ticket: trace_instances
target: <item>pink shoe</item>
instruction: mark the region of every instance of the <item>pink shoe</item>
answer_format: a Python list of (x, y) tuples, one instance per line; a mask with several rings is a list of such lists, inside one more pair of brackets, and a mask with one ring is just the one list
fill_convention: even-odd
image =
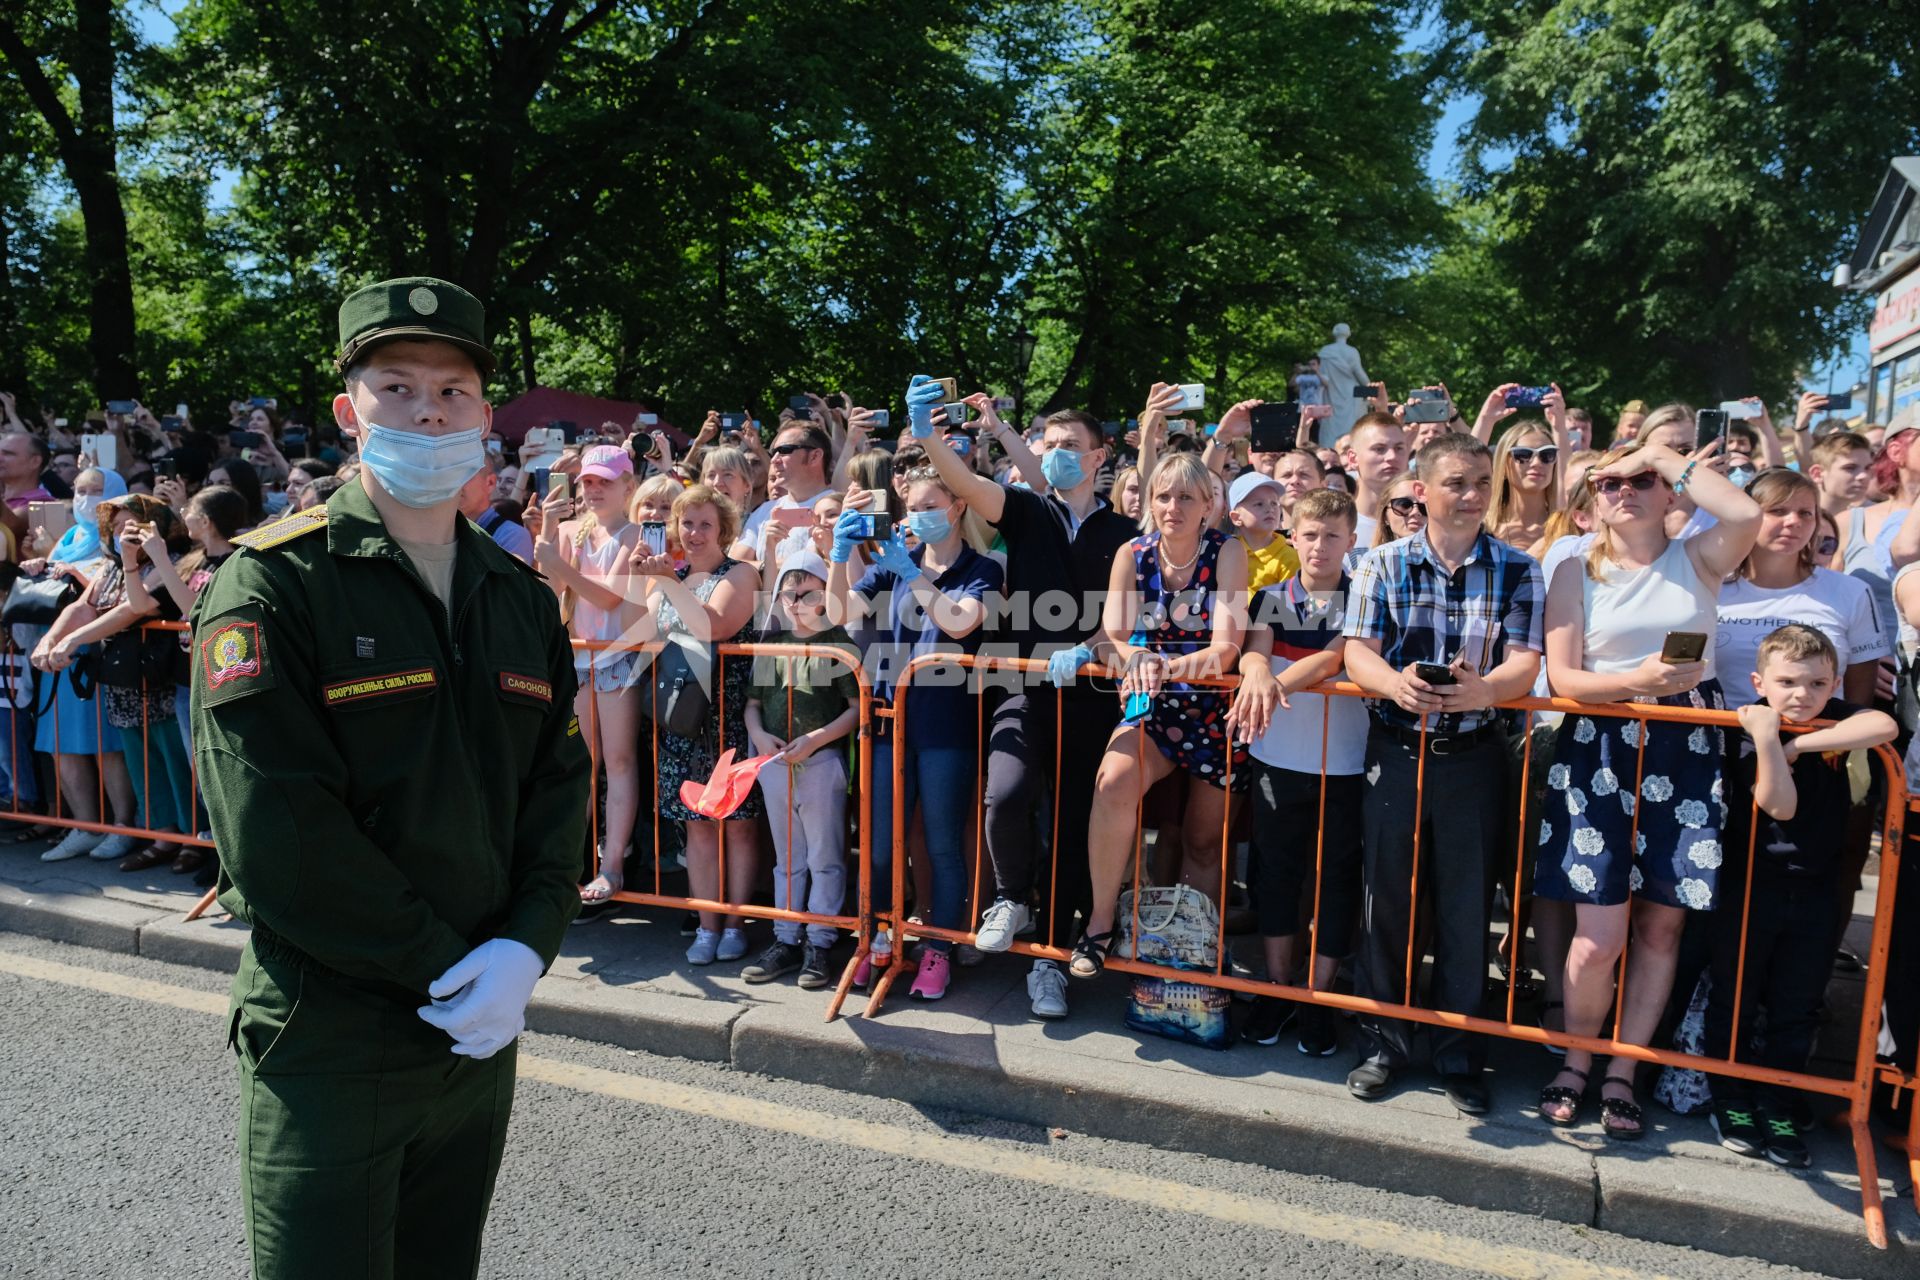
[(935, 1001), (944, 997), (949, 985), (951, 968), (949, 955), (928, 946), (923, 949), (916, 977), (910, 989), (910, 998), (923, 1001)]

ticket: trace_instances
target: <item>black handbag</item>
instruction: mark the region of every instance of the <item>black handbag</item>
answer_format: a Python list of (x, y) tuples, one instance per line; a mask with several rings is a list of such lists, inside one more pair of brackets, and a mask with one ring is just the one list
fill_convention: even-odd
[(62, 573), (33, 578), (21, 577), (13, 583), (0, 610), (0, 625), (27, 625), (51, 627), (63, 611), (80, 596), (80, 585), (69, 575)]
[[(712, 701), (701, 677), (700, 666), (713, 667), (714, 663), (693, 643), (669, 638), (647, 669), (648, 687), (642, 691), (641, 712), (653, 719), (661, 730), (686, 739), (700, 739), (707, 736), (711, 728)], [(698, 654), (701, 660), (697, 665), (694, 654)]]
[(147, 692), (172, 687), (175, 677), (176, 656), (179, 652), (178, 635), (170, 631), (148, 632), (144, 627), (137, 627), (106, 638), (99, 651), (95, 679), (101, 685)]

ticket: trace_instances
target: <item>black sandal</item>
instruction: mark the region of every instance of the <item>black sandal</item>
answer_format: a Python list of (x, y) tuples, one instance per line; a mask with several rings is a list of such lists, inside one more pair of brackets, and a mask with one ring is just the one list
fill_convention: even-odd
[[(1588, 1071), (1566, 1067), (1556, 1074), (1575, 1076), (1581, 1081), (1581, 1088), (1577, 1089), (1567, 1086), (1558, 1086), (1550, 1084), (1541, 1091), (1539, 1108), (1541, 1119), (1556, 1127), (1570, 1128), (1578, 1124), (1589, 1076)], [(1565, 1118), (1557, 1118), (1548, 1112), (1547, 1107), (1565, 1103), (1571, 1107)]]
[(1114, 944), (1116, 931), (1111, 928), (1103, 933), (1083, 935), (1074, 948), (1069, 964), (1069, 972), (1073, 977), (1087, 979), (1098, 977), (1103, 970), (1105, 961)]
[(1609, 1075), (1603, 1079), (1600, 1106), (1603, 1132), (1609, 1139), (1621, 1141), (1638, 1141), (1645, 1135), (1644, 1112), (1632, 1099), (1607, 1098), (1603, 1090), (1610, 1084), (1618, 1084), (1633, 1092), (1634, 1086), (1632, 1079)]

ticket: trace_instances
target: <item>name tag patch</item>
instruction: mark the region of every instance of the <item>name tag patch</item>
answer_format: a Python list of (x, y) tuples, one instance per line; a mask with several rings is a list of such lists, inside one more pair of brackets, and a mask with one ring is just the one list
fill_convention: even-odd
[(548, 703), (552, 702), (552, 684), (546, 680), (503, 671), (499, 676), (499, 683), (502, 691), (530, 697)]
[(383, 696), (429, 691), (437, 686), (437, 673), (430, 667), (375, 676), (358, 678), (327, 685), (322, 689), (327, 706), (335, 706)]

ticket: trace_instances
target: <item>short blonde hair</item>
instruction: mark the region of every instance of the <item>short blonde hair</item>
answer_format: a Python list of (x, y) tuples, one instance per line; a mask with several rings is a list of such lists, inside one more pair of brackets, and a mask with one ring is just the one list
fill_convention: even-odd
[(664, 503), (670, 507), (686, 489), (679, 480), (669, 475), (656, 475), (643, 482), (635, 491), (629, 501), (628, 516), (637, 523), (641, 506), (648, 502)]
[(1151, 532), (1159, 532), (1153, 512), (1153, 499), (1155, 495), (1180, 486), (1205, 503), (1210, 514), (1215, 498), (1213, 486), (1215, 476), (1196, 453), (1187, 452), (1167, 455), (1159, 460), (1148, 480), (1143, 498), (1142, 527)]
[(731, 446), (720, 446), (708, 449), (703, 454), (699, 471), (699, 481), (704, 484), (708, 477), (717, 472), (732, 472), (744, 478), (751, 490), (753, 483), (752, 471), (745, 451)]
[(731, 501), (707, 484), (698, 484), (685, 488), (673, 502), (667, 533), (670, 541), (681, 546), (681, 527), (685, 513), (698, 506), (709, 505), (715, 508), (720, 527), (718, 541), (723, 549), (730, 548), (739, 536), (742, 517)]

